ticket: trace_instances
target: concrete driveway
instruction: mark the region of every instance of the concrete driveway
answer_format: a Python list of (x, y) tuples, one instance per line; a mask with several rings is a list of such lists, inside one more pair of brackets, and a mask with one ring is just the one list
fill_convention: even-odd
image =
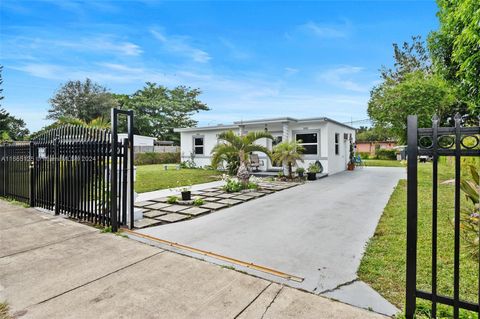
[(355, 305), (373, 309), (389, 315), (395, 312), (395, 308), (364, 283), (358, 281), (356, 273), (367, 241), (373, 234), (385, 206), (398, 180), (406, 177), (406, 169), (400, 168), (371, 167), (336, 174), (315, 182), (311, 182), (200, 218), (189, 221), (144, 229), (139, 232), (163, 239), (268, 267), (304, 278), (303, 282), (299, 283), (278, 278), (274, 276), (249, 269), (236, 266), (234, 267), (262, 277), (320, 294), (326, 295)]

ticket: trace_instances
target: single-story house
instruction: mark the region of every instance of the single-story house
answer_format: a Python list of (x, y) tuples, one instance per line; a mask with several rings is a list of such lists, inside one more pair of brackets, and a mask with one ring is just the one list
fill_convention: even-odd
[[(349, 159), (349, 144), (355, 142), (355, 128), (325, 117), (299, 119), (288, 117), (233, 122), (235, 123), (228, 125), (222, 125), (186, 128), (178, 128), (174, 130), (181, 133), (181, 160), (185, 161), (193, 159), (197, 166), (206, 166), (211, 164), (211, 151), (218, 142), (218, 134), (230, 130), (240, 134), (244, 134), (250, 131), (269, 131), (273, 136), (275, 140), (261, 139), (256, 142), (272, 150), (275, 145), (285, 140), (301, 140), (304, 148), (303, 163), (299, 162), (299, 166), (307, 168), (312, 163), (318, 161), (322, 164), (325, 173), (332, 174), (345, 170)], [(265, 154), (259, 153), (260, 163), (259, 169), (263, 171), (273, 171), (282, 169), (281, 164), (271, 162)]]
[(376, 149), (386, 149), (390, 150), (395, 148), (397, 146), (397, 142), (395, 141), (357, 141), (356, 144), (356, 152), (359, 153), (369, 153), (372, 155), (376, 154), (375, 153)]

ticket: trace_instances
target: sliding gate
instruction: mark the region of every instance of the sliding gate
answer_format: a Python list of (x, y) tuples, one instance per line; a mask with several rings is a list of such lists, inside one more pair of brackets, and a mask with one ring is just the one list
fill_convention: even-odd
[[(0, 195), (28, 203), (31, 207), (39, 207), (83, 221), (104, 226), (111, 226), (115, 232), (119, 225), (127, 225), (133, 229), (133, 112), (112, 109), (112, 130), (74, 126), (64, 126), (50, 130), (30, 142), (19, 142), (1, 146), (0, 153)], [(129, 137), (118, 142), (117, 127), (117, 114), (126, 114), (129, 120)]]
[[(438, 127), (438, 117), (434, 117), (432, 128), (418, 128), (416, 116), (408, 116), (408, 134), (407, 215), (406, 305), (405, 313), (407, 319), (414, 319), (416, 309), (416, 297), (431, 301), (431, 318), (437, 318), (437, 304), (443, 304), (453, 307), (453, 315), (455, 319), (459, 318), (459, 310), (464, 309), (479, 313), (480, 307), (480, 281), (472, 282), (468, 284), (479, 288), (477, 301), (460, 299), (461, 283), (460, 261), (461, 229), (461, 196), (465, 196), (461, 192), (461, 159), (465, 157), (480, 157), (480, 127), (461, 127), (461, 116), (457, 114), (455, 118), (455, 127)], [(453, 257), (453, 273), (452, 284), (453, 296), (446, 296), (438, 294), (437, 283), (438, 266), (441, 261), (437, 255), (438, 237), (437, 223), (438, 219), (438, 161), (440, 156), (450, 156), (455, 158), (454, 204), (453, 209), (454, 217), (453, 222), (454, 234), (452, 251)], [(432, 211), (419, 213), (431, 213), (432, 219), (431, 231), (432, 235), (431, 249), (432, 253), (431, 266), (431, 291), (425, 291), (417, 289), (417, 237), (418, 210), (417, 177), (418, 156), (428, 156), (432, 158)]]

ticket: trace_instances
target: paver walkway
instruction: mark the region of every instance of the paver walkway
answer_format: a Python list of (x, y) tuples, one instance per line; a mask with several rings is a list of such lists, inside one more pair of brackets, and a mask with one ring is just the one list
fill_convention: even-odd
[[(390, 315), (396, 313), (397, 309), (366, 284), (357, 280), (357, 272), (367, 241), (373, 234), (379, 219), (398, 180), (405, 177), (406, 168), (368, 167), (356, 169), (352, 172), (342, 172), (317, 181), (308, 183), (223, 210), (222, 213), (208, 215), (204, 217), (175, 224), (165, 225), (138, 230), (142, 233), (166, 240), (263, 266), (304, 278), (304, 282), (298, 283), (242, 267), (237, 268), (258, 276), (327, 296)], [(205, 257), (191, 253), (192, 256)], [(212, 262), (225, 263), (211, 259)]]
[(127, 238), (106, 233), (100, 233), (97, 229), (68, 220), (12, 205), (0, 200), (0, 302), (7, 301), (13, 314), (19, 318), (186, 318), (207, 319), (252, 318), (334, 318), (363, 318), (367, 319), (384, 318), (380, 315), (238, 272), (137, 242)]

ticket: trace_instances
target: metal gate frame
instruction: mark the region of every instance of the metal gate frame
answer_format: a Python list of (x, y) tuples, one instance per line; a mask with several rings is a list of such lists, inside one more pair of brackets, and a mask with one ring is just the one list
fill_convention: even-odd
[[(467, 156), (480, 156), (479, 141), (480, 127), (461, 127), (461, 117), (458, 113), (454, 118), (456, 127), (439, 127), (439, 119), (436, 115), (432, 120), (432, 128), (418, 128), (418, 119), (415, 115), (408, 116), (407, 180), (407, 239), (406, 262), (406, 295), (405, 314), (407, 319), (414, 319), (416, 309), (416, 298), (432, 301), (431, 318), (436, 318), (437, 303), (452, 306), (455, 319), (459, 318), (459, 310), (463, 309), (480, 313), (480, 304), (459, 299), (460, 285), (460, 200), (461, 158)], [(437, 290), (437, 206), (438, 160), (440, 156), (455, 156), (454, 233), (454, 266), (453, 297), (438, 295)], [(417, 179), (418, 155), (432, 156), (433, 161), (432, 176), (432, 262), (431, 266), (432, 272), (432, 291), (428, 292), (417, 289), (416, 283), (417, 265), (417, 238), (418, 202)], [(464, 139), (473, 135), (476, 140), (476, 146), (465, 145)], [(450, 136), (452, 142), (442, 146), (439, 142), (445, 136)], [(479, 280), (479, 292), (478, 297), (480, 301), (480, 277)]]

